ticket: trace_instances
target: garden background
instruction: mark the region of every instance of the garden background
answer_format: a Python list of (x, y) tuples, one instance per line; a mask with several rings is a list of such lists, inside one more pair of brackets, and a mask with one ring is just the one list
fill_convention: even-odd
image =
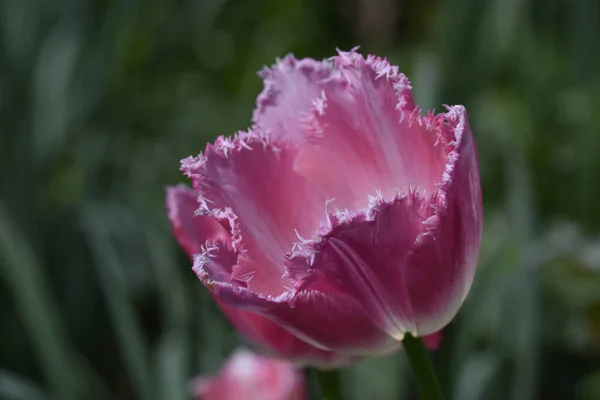
[[(291, 51), (298, 57), (324, 58), (361, 44), (361, 52), (386, 56), (412, 79), (417, 104), (440, 111), (443, 104), (465, 104), (479, 148), (485, 211), (485, 228), (477, 280), (463, 309), (444, 333), (442, 345), (433, 355), (446, 392), (455, 400), (599, 400), (600, 391), (600, 124), (595, 119), (600, 108), (600, 1), (594, 0), (99, 0), (0, 0), (0, 398), (13, 400), (72, 399), (186, 400), (191, 377), (215, 371), (241, 340), (212, 303), (171, 234), (164, 207), (165, 185), (186, 182), (178, 170), (180, 158), (196, 154), (218, 134), (228, 135), (248, 126), (261, 83), (255, 72)], [(416, 396), (403, 353), (369, 360), (341, 372), (347, 399), (415, 400)]]

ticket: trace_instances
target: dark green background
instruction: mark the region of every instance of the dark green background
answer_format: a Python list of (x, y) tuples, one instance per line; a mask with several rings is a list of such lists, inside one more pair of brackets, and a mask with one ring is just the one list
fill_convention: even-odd
[[(413, 79), (416, 101), (424, 108), (441, 109), (441, 104), (466, 104), (479, 148), (485, 205), (485, 234), (476, 284), (458, 318), (449, 326), (435, 361), (450, 400), (600, 399), (600, 157), (600, 130), (597, 118), (600, 107), (600, 2), (596, 0), (113, 0), (0, 0), (0, 399), (185, 399), (188, 380), (196, 374), (214, 371), (241, 340), (213, 306), (172, 237), (164, 209), (164, 186), (184, 181), (178, 170), (180, 159), (201, 150), (209, 139), (247, 127), (261, 83), (255, 72), (288, 52), (320, 59), (360, 43), (362, 52), (387, 56)], [(415, 394), (402, 353), (343, 370), (345, 389), (350, 399), (415, 399)]]

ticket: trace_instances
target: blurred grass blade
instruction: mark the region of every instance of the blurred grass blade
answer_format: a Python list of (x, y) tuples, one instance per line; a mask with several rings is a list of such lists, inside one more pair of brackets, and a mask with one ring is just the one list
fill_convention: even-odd
[(185, 363), (183, 362), (185, 355), (191, 353), (186, 351), (186, 346), (187, 342), (182, 339), (180, 335), (174, 334), (168, 334), (163, 337), (158, 345), (156, 358), (157, 364), (156, 372), (158, 377), (160, 399), (167, 400), (184, 400), (188, 398), (188, 383), (186, 379)]
[(585, 376), (578, 382), (578, 386), (577, 390), (578, 394), (577, 400), (596, 400), (600, 399), (600, 369), (598, 369)]
[(70, 371), (72, 366), (69, 346), (59, 320), (59, 312), (43, 275), (43, 268), (36, 256), (34, 250), (26, 241), (22, 234), (10, 220), (4, 204), (0, 202), (0, 276), (5, 280), (15, 302), (20, 315), (33, 343), (36, 354), (39, 359), (42, 371), (55, 397), (62, 400), (77, 399), (76, 381)]
[(28, 380), (10, 372), (4, 370), (0, 370), (0, 399), (11, 400), (47, 400), (48, 398), (36, 384)]
[[(190, 300), (182, 277), (173, 261), (173, 257), (168, 246), (169, 241), (152, 226), (148, 225), (143, 230), (146, 236), (148, 250), (160, 296), (162, 317), (166, 333), (159, 343), (156, 356), (157, 366), (156, 372), (160, 382), (160, 398), (167, 400), (187, 399), (187, 381), (189, 377), (187, 371), (190, 365), (193, 352), (190, 347), (191, 338), (188, 329), (187, 321), (192, 317), (191, 313)], [(163, 232), (170, 232), (167, 225)], [(190, 275), (190, 280), (194, 277)]]
[(342, 375), (342, 387), (345, 397), (350, 400), (357, 400), (368, 399), (375, 400), (392, 399), (403, 400), (408, 398), (409, 376), (408, 364), (405, 357), (400, 357), (396, 351), (391, 354), (378, 357), (368, 358), (355, 365), (345, 368), (341, 371)]
[(513, 358), (514, 362), (511, 400), (525, 400), (537, 398), (536, 394), (540, 347), (541, 327), (540, 315), (541, 313), (538, 270), (546, 259), (545, 255), (550, 254), (552, 251), (533, 244), (524, 253), (519, 263), (520, 269), (515, 272), (512, 282), (513, 295), (507, 295), (506, 306), (508, 310), (518, 310), (518, 312), (511, 311), (512, 316), (509, 335), (512, 339)]
[(498, 361), (496, 356), (491, 352), (480, 352), (482, 353), (472, 355), (468, 358), (465, 358), (465, 363), (459, 366), (461, 373), (455, 385), (455, 391), (453, 398), (459, 400), (474, 400), (485, 399), (487, 394), (491, 391), (488, 389), (493, 386), (496, 372), (498, 368)]
[[(505, 142), (506, 148), (507, 185), (509, 213), (512, 217), (512, 236), (515, 246), (523, 245), (519, 259), (513, 265), (512, 280), (508, 288), (510, 292), (504, 300), (509, 322), (512, 321), (509, 334), (504, 336), (511, 341), (506, 346), (514, 351), (512, 355), (514, 360), (511, 396), (512, 400), (526, 400), (536, 398), (536, 391), (539, 349), (540, 325), (540, 301), (538, 271), (544, 260), (540, 256), (549, 253), (536, 245), (536, 223), (537, 213), (533, 206), (532, 182), (525, 152), (522, 147), (507, 154), (514, 145)], [(516, 132), (529, 137), (527, 130), (531, 125), (529, 117), (522, 114), (523, 109), (508, 111), (506, 131)]]
[(110, 241), (107, 227), (105, 223), (104, 215), (97, 207), (89, 206), (82, 214), (82, 219), (85, 231), (94, 256), (96, 268), (104, 295), (108, 303), (109, 311), (113, 320), (115, 329), (132, 382), (134, 388), (142, 399), (154, 399), (156, 395), (155, 384), (151, 371), (147, 345), (137, 318), (135, 310), (124, 283), (120, 276), (120, 261), (113, 246)]

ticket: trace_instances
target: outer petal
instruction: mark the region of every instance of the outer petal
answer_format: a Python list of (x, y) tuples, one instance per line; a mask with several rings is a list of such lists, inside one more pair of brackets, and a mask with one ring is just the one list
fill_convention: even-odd
[(291, 332), (297, 337), (319, 348), (351, 356), (363, 356), (386, 352), (399, 348), (400, 344), (375, 325), (371, 323), (360, 304), (353, 298), (342, 293), (315, 291), (287, 292), (277, 297), (263, 296), (247, 288), (224, 281), (214, 279), (205, 267), (204, 261), (197, 257), (194, 264), (194, 270), (200, 279), (219, 299), (231, 306), (263, 315)]
[[(233, 309), (237, 310), (243, 318), (232, 317), (234, 323), (242, 327), (242, 332), (258, 327), (259, 318), (269, 318), (260, 329), (263, 341), (267, 342), (265, 329), (277, 330), (270, 324), (271, 320), (278, 326), (284, 328), (303, 341), (322, 351), (311, 350), (304, 354), (292, 355), (309, 349), (284, 337), (278, 339), (277, 344), (270, 341), (269, 347), (276, 350), (282, 349), (300, 362), (327, 367), (352, 363), (362, 357), (388, 353), (400, 348), (400, 342), (374, 324), (359, 301), (331, 286), (325, 291), (316, 290), (292, 292), (287, 292), (277, 297), (263, 296), (247, 288), (230, 281), (219, 280), (206, 265), (213, 259), (226, 258), (218, 253), (229, 251), (224, 247), (216, 248), (212, 258), (195, 257), (194, 269), (199, 278), (214, 296)], [(426, 345), (430, 348), (436, 348), (439, 343), (439, 332), (426, 339)], [(324, 288), (327, 283), (320, 281), (314, 286)], [(229, 307), (222, 310), (229, 316)], [(288, 349), (284, 342), (290, 345)]]
[(310, 245), (312, 248), (307, 253), (308, 257), (301, 254), (291, 260), (289, 274), (296, 279), (298, 290), (310, 290), (315, 284), (322, 285), (324, 281), (356, 300), (362, 305), (372, 322), (392, 337), (401, 340), (406, 332), (416, 332), (415, 319), (407, 286), (404, 276), (406, 268), (405, 264), (416, 241), (423, 229), (423, 224), (433, 213), (429, 201), (413, 193), (397, 198), (390, 203), (376, 198), (377, 202), (368, 213), (331, 216), (331, 229), (325, 236)]
[[(219, 307), (235, 327), (250, 341), (264, 350), (277, 356), (290, 359), (299, 364), (319, 365), (323, 367), (329, 367), (351, 363), (357, 359), (338, 354), (315, 347), (301, 340), (263, 316), (226, 305), (219, 298), (214, 297)], [(174, 234), (179, 243), (191, 259), (197, 254), (203, 253), (206, 241), (221, 242), (230, 237), (228, 232), (212, 217), (198, 215), (194, 216), (198, 205), (194, 191), (184, 186), (167, 187), (167, 203), (168, 215), (172, 225)], [(227, 274), (222, 275), (218, 273), (214, 275), (229, 279)], [(231, 267), (231, 265), (224, 265), (224, 268)]]
[(272, 359), (254, 354), (246, 350), (239, 349), (229, 359), (222, 370), (215, 376), (210, 377), (206, 376), (198, 378), (192, 383), (192, 393), (197, 400), (253, 400), (257, 399), (272, 400), (300, 400), (306, 398), (305, 382), (302, 375), (295, 369), (293, 365), (284, 361)]
[[(246, 338), (263, 350), (275, 356), (293, 360), (295, 364), (300, 366), (309, 365), (327, 369), (353, 364), (366, 356), (388, 353), (401, 348), (401, 343), (388, 339), (375, 342), (376, 346), (366, 349), (359, 347), (346, 353), (329, 351), (310, 345), (294, 336), (262, 315), (235, 307), (230, 306), (215, 298), (221, 310), (239, 331), (243, 333)], [(319, 322), (314, 320), (318, 317), (311, 314), (310, 325), (296, 329), (297, 331), (304, 330), (308, 334), (298, 333), (306, 338), (310, 341), (314, 341), (310, 337), (319, 337), (313, 331), (313, 326), (321, 328)], [(442, 333), (440, 331), (423, 337), (426, 347), (433, 350), (437, 349), (442, 339)], [(298, 327), (294, 318), (287, 318), (283, 325)], [(286, 313), (285, 308), (283, 311), (279, 310), (269, 311), (268, 314), (277, 314)], [(331, 324), (322, 328), (334, 329), (335, 325)], [(320, 334), (325, 336), (331, 333)], [(278, 321), (284, 321), (278, 317)]]
[(423, 235), (407, 261), (405, 272), (406, 286), (410, 297), (418, 334), (426, 334), (442, 328), (454, 317), (469, 291), (474, 277), (481, 240), (483, 221), (483, 214), (481, 190), (478, 166), (477, 152), (470, 128), (466, 110), (461, 105), (449, 108), (443, 135), (451, 151), (448, 157), (449, 161), (440, 188), (441, 197), (439, 206), (435, 207), (435, 215), (430, 222), (427, 233)]
[(215, 298), (221, 310), (238, 330), (251, 342), (267, 353), (277, 357), (293, 360), (295, 364), (300, 366), (308, 365), (318, 366), (322, 368), (331, 368), (351, 364), (359, 359), (359, 357), (351, 357), (321, 349), (313, 346), (297, 338), (278, 325), (261, 315), (230, 306)]

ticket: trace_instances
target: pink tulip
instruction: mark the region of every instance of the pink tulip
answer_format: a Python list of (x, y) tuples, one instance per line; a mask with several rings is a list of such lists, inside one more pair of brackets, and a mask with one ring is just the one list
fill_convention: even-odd
[[(474, 276), (482, 232), (482, 205), (476, 148), (464, 106), (448, 107), (447, 113), (422, 115), (412, 100), (410, 81), (386, 60), (371, 56), (366, 59), (353, 51), (340, 53), (329, 61), (297, 60), (290, 55), (262, 74), (266, 87), (259, 97), (252, 130), (238, 133), (233, 139), (220, 137), (199, 156), (183, 159), (181, 169), (192, 181), (199, 205), (195, 224), (205, 242), (194, 259), (193, 270), (217, 299), (230, 306), (264, 316), (314, 347), (348, 357), (365, 356), (394, 350), (407, 332), (420, 337), (439, 331), (453, 319), (468, 293)], [(188, 238), (178, 238), (184, 247)]]
[(197, 400), (299, 400), (306, 399), (306, 394), (303, 377), (291, 363), (260, 356), (245, 350), (237, 350), (229, 359), (222, 370), (215, 377), (201, 377), (192, 382), (192, 393)]

